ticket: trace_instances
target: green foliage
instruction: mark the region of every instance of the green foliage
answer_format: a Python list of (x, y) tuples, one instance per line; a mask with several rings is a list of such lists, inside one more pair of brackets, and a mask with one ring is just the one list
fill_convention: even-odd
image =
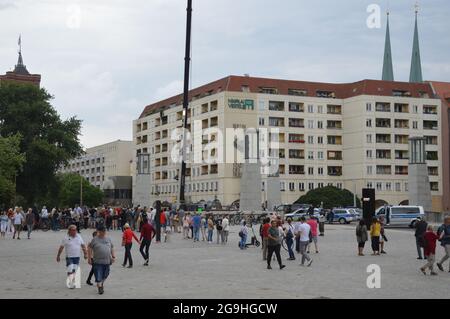
[(56, 206), (63, 207), (73, 207), (77, 204), (80, 204), (80, 196), (81, 184), (82, 182), (83, 196), (83, 205), (86, 205), (90, 207), (101, 205), (104, 195), (103, 191), (92, 185), (85, 179), (78, 175), (74, 174), (58, 174), (57, 179), (56, 187), (58, 190), (58, 197), (57, 195), (58, 203)]
[[(336, 207), (342, 207), (353, 206), (353, 193), (345, 189), (342, 190), (338, 188), (332, 186), (328, 186), (323, 188), (318, 188), (310, 191), (305, 195), (301, 196), (296, 202), (302, 204), (311, 204), (316, 206), (320, 206), (323, 201), (323, 208), (330, 209)], [(357, 207), (361, 207), (361, 203), (358, 197), (356, 200)]]
[(21, 169), (23, 164), (25, 161), (25, 156), (20, 153), (20, 143), (21, 139), (20, 134), (8, 137), (0, 137), (0, 206), (12, 206), (15, 193), (15, 177)]
[(29, 205), (36, 204), (44, 204), (35, 202), (40, 198), (44, 198), (48, 194), (50, 185), (54, 182), (56, 170), (70, 159), (78, 156), (83, 152), (78, 139), (82, 122), (74, 117), (63, 121), (50, 103), (52, 96), (45, 90), (32, 85), (9, 83), (3, 83), (0, 87), (0, 136), (7, 136), (20, 134), (22, 138), (20, 145), (20, 151), (25, 154), (26, 160), (22, 170), (17, 177), (17, 192), (21, 194)]

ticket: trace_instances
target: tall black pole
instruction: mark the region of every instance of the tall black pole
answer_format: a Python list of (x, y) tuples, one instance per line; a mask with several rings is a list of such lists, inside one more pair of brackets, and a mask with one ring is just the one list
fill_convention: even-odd
[(183, 107), (183, 117), (184, 122), (183, 127), (184, 128), (183, 137), (182, 163), (180, 177), (180, 195), (179, 197), (180, 205), (185, 205), (185, 188), (186, 166), (186, 144), (186, 140), (188, 120), (189, 91), (189, 85), (190, 63), (191, 36), (192, 14), (192, 0), (187, 0), (187, 17), (186, 36), (185, 59), (184, 82)]

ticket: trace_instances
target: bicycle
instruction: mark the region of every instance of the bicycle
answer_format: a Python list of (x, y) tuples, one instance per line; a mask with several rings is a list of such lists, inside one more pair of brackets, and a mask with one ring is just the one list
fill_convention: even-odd
[(45, 232), (51, 229), (51, 223), (49, 219), (48, 218), (42, 219), (44, 218), (41, 218), (38, 225), (38, 229), (39, 229)]

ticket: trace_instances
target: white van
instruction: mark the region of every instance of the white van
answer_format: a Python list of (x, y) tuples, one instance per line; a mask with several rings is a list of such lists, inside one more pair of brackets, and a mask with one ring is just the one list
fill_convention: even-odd
[(397, 226), (404, 227), (409, 226), (407, 227), (413, 228), (418, 219), (418, 218), (425, 219), (425, 214), (424, 210), (422, 206), (405, 206), (383, 206), (379, 208), (376, 212), (376, 216), (384, 215), (386, 220), (386, 225), (391, 226)]

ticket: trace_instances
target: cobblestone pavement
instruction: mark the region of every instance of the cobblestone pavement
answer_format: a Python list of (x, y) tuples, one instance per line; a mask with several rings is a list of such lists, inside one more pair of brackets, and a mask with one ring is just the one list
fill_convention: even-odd
[[(133, 244), (134, 269), (121, 268), (124, 250), (121, 246), (120, 231), (109, 232), (116, 246), (117, 262), (112, 266), (111, 275), (105, 285), (105, 295), (98, 296), (95, 288), (84, 284), (90, 266), (82, 260), (82, 289), (68, 290), (65, 285), (65, 265), (56, 263), (55, 259), (58, 246), (66, 232), (33, 232), (31, 240), (26, 240), (26, 233), (20, 241), (10, 239), (0, 240), (0, 298), (209, 298), (317, 298), (321, 297), (336, 298), (448, 298), (450, 294), (450, 273), (438, 271), (438, 277), (425, 276), (418, 271), (425, 262), (417, 260), (414, 236), (411, 230), (387, 229), (389, 240), (386, 246), (387, 255), (370, 256), (370, 244), (366, 244), (366, 257), (356, 257), (356, 249), (354, 225), (326, 225), (326, 237), (319, 237), (320, 254), (312, 254), (314, 261), (310, 268), (299, 267), (299, 258), (295, 261), (287, 261), (287, 252), (282, 250), (283, 261), (288, 267), (280, 271), (274, 261), (272, 270), (267, 270), (261, 256), (261, 248), (249, 247), (245, 252), (238, 249), (238, 228), (232, 228), (228, 245), (224, 246), (202, 242), (194, 243), (190, 240), (183, 240), (181, 234), (172, 234), (168, 243), (152, 243), (150, 267), (144, 267), (137, 245)], [(378, 264), (381, 268), (381, 289), (368, 289), (366, 283), (368, 275), (366, 267), (371, 264)], [(92, 230), (83, 230), (82, 235), (86, 242), (90, 239)], [(443, 250), (439, 245), (437, 257), (442, 258)]]

